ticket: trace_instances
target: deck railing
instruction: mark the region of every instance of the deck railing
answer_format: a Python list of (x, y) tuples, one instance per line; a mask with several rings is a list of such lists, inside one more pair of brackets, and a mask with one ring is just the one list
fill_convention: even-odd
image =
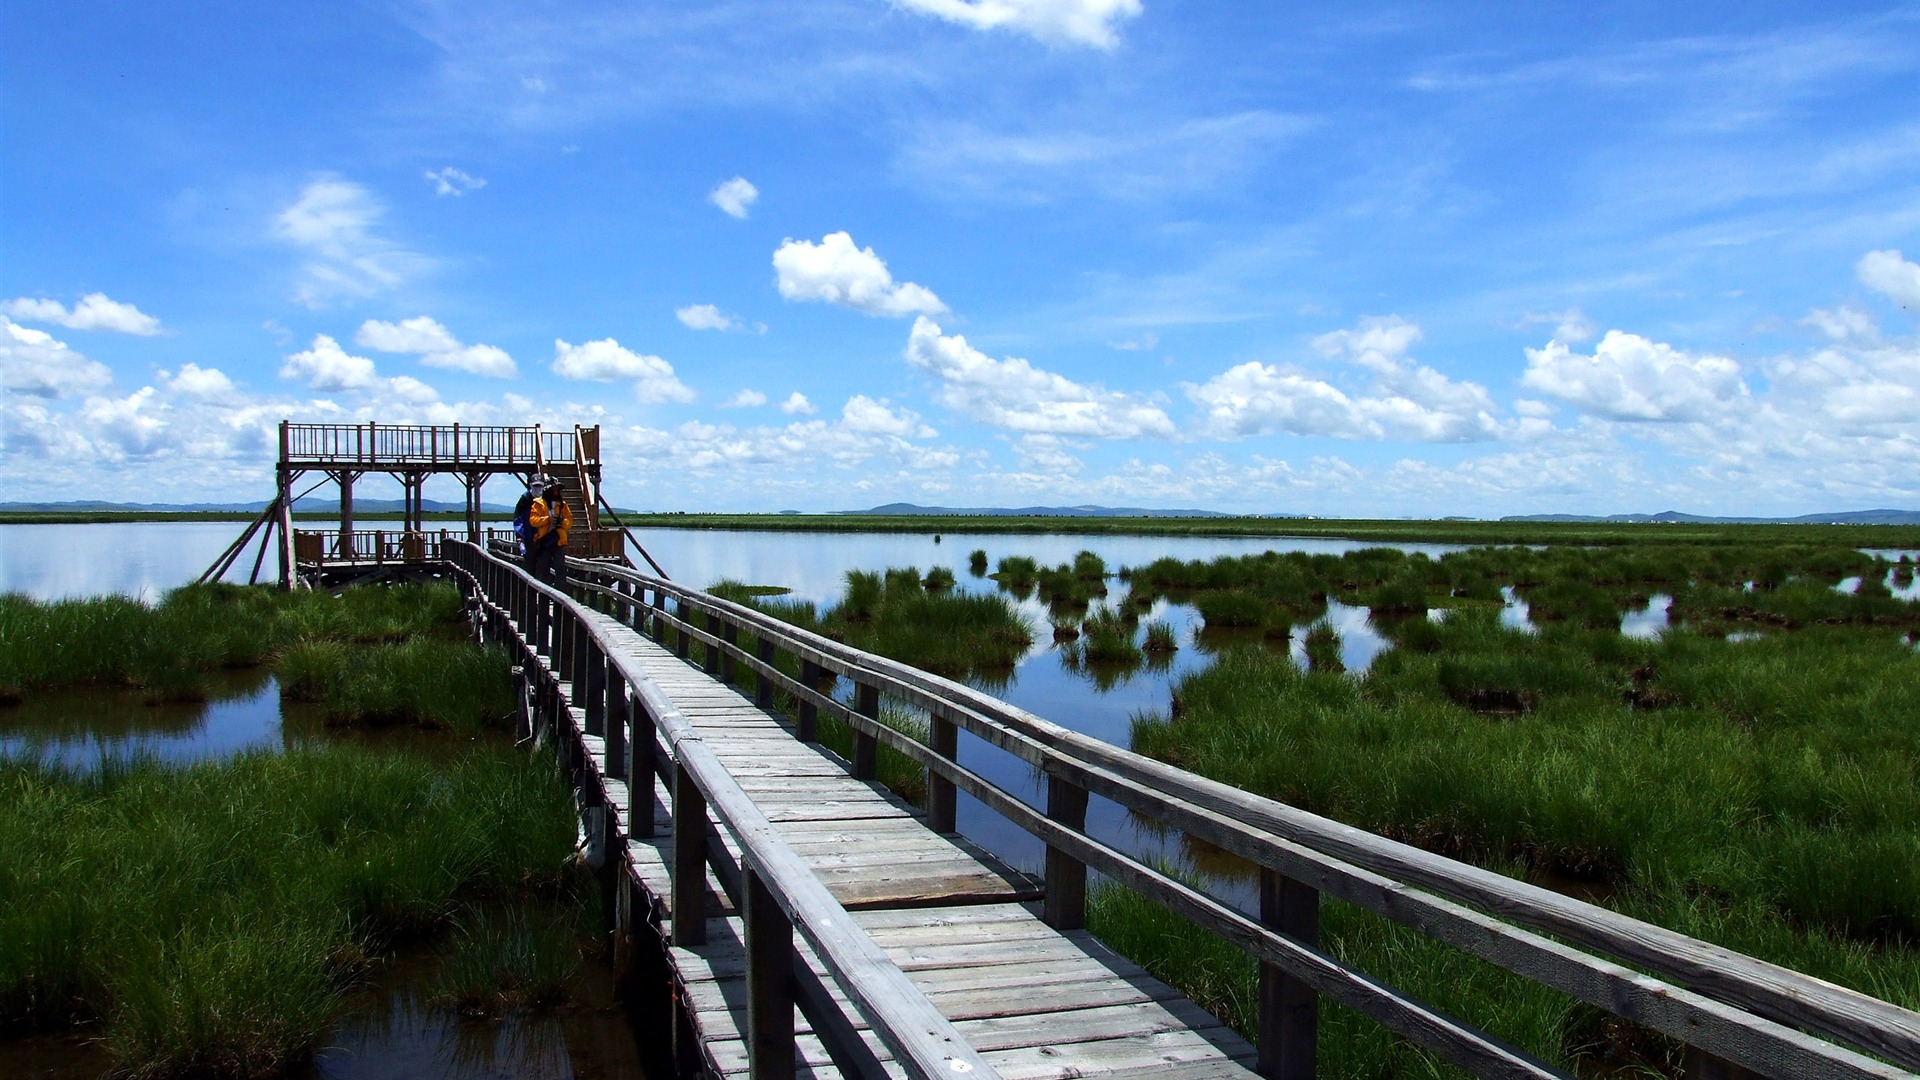
[[(1318, 946), (1319, 903), (1324, 894), (1360, 907), (1684, 1045), (1691, 1077), (1910, 1078), (1920, 1066), (1920, 1014), (1745, 955), (1227, 786), (1074, 732), (960, 684), (793, 627), (758, 611), (628, 569), (574, 562), (571, 575), (578, 596), (689, 658), (698, 644), (706, 669), (728, 683), (746, 675), (759, 705), (789, 714), (801, 739), (815, 740), (820, 715), (830, 715), (853, 729), (851, 772), (872, 780), (879, 744), (888, 745), (926, 768), (928, 824), (939, 831), (954, 831), (957, 792), (965, 792), (1045, 844), (1045, 918), (1059, 929), (1083, 924), (1089, 868), (1243, 949), (1259, 964), (1261, 990), (1256, 1037), (1262, 1075), (1292, 1080), (1313, 1076), (1320, 999), (1338, 1001), (1476, 1077), (1562, 1077), (1563, 1072), (1330, 956)], [(1108, 799), (1148, 822), (1222, 848), (1259, 867), (1259, 910), (1251, 914), (1086, 832), (1089, 797)], [(1025, 762), (1045, 777), (1045, 807), (1038, 810), (959, 760), (961, 730)], [(502, 562), (455, 544), (455, 562), (489, 574), (545, 632), (579, 633), (580, 620), (564, 606), (530, 598)], [(655, 704), (637, 689), (631, 722), (621, 707), (601, 710), (610, 756), (651, 753)], [(927, 715), (930, 730), (924, 743), (879, 721), (883, 697)], [(622, 762), (636, 807), (653, 798), (654, 767)], [(677, 849), (677, 888), (705, 879), (697, 843)], [(695, 892), (674, 906), (675, 935), (704, 933)], [(596, 678), (597, 643), (577, 645), (578, 678)], [(683, 809), (712, 793), (675, 787), (676, 821)], [(675, 828), (678, 843), (697, 835), (698, 811), (686, 811), (689, 832)], [(828, 691), (836, 678), (849, 684), (846, 700)]]
[[(445, 541), (467, 538), (464, 526), (423, 531), (355, 529), (349, 533), (336, 529), (294, 531), (294, 556), (299, 566), (324, 567), (329, 564), (416, 564), (442, 560)], [(576, 558), (618, 558), (624, 553), (626, 537), (621, 529), (574, 529), (569, 536), (568, 554)], [(514, 545), (518, 541), (511, 528), (485, 528), (480, 538), (488, 544)]]
[(531, 472), (538, 462), (571, 462), (581, 460), (578, 453), (584, 449), (592, 451), (585, 460), (596, 460), (598, 448), (597, 428), (589, 448), (577, 435), (578, 429), (549, 431), (534, 427), (444, 425), (418, 426), (366, 424), (288, 424), (283, 425), (282, 461), (294, 466), (311, 467), (366, 465), (377, 469), (418, 465), (522, 468)]
[[(598, 808), (602, 835), (589, 837), (633, 880), (623, 835), (652, 836), (657, 783), (670, 785), (673, 820), (673, 940), (676, 945), (700, 945), (707, 939), (707, 872), (718, 875), (741, 916), (745, 940), (750, 1072), (755, 1078), (792, 1077), (796, 1071), (794, 1010), (797, 1005), (847, 1075), (886, 1075), (854, 1027), (862, 1022), (894, 1056), (894, 1066), (916, 1080), (993, 1079), (999, 1075), (860, 927), (736, 781), (689, 722), (640, 669), (586, 617), (587, 606), (534, 580), (517, 566), (461, 541), (445, 546), (451, 565), (483, 606), (494, 637), (507, 643), (527, 682), (526, 693), (558, 700), (564, 681), (567, 702), (585, 713), (581, 735), (600, 738), (605, 754), (586, 769), (587, 801)], [(850, 1007), (839, 1005), (827, 987), (794, 950), (795, 934), (807, 942)], [(740, 844), (738, 865), (708, 836), (717, 820)], [(606, 793), (610, 783), (627, 787), (629, 812), (622, 823)], [(571, 726), (571, 713), (563, 707), (551, 712)]]

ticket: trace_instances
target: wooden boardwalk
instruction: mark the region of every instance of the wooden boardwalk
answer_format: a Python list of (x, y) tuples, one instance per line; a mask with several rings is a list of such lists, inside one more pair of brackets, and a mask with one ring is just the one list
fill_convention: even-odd
[[(1081, 930), (1061, 932), (1046, 925), (1036, 907), (1042, 885), (961, 837), (933, 832), (922, 814), (874, 783), (852, 778), (847, 761), (796, 737), (792, 728), (707, 673), (610, 617), (588, 615), (606, 642), (624, 651), (694, 726), (744, 789), (854, 919), (1004, 1077), (1015, 1078), (1153, 1075), (1225, 1077), (1249, 1075), (1255, 1049), (1220, 1022)], [(742, 924), (717, 874), (709, 884), (707, 942), (689, 947), (672, 942), (672, 816), (663, 799), (654, 798), (655, 836), (626, 841), (656, 931), (667, 945), (677, 997), (685, 1006), (707, 1070), (720, 1077), (748, 1073), (746, 955)], [(800, 1075), (838, 1076), (823, 1044), (796, 1010)], [(722, 829), (723, 863), (739, 864), (739, 841)], [(878, 1060), (892, 1061), (884, 1045), (854, 1022)], [(825, 967), (802, 945), (801, 955), (824, 981)], [(623, 794), (609, 793), (625, 824), (629, 810)], [(605, 753), (597, 737), (586, 736), (589, 753)]]
[[(613, 936), (673, 1020), (674, 1067), (681, 1076), (1123, 1077), (1127, 1076), (1316, 1078), (1320, 1006), (1335, 1001), (1470, 1076), (1566, 1080), (1571, 1074), (1340, 960), (1318, 941), (1322, 896), (1351, 904), (1674, 1043), (1697, 1080), (1920, 1080), (1920, 1014), (1882, 1000), (1229, 787), (1058, 726), (974, 689), (831, 640), (736, 603), (622, 566), (575, 560), (567, 593), (533, 581), (515, 564), (470, 543), (441, 545), (483, 635), (510, 650), (521, 674), (521, 729), (557, 743), (573, 778), (590, 856), (602, 867)], [(1253, 1046), (1084, 930), (1090, 872), (1238, 948), (1259, 970)], [(1221, 848), (1258, 867), (1259, 911), (1246, 911), (1086, 830), (1088, 799), (1096, 795), (1163, 829)], [(1036, 881), (956, 833), (956, 799), (963, 794), (1045, 844), (1044, 875)], [(874, 782), (880, 747), (916, 762), (926, 783), (925, 810), (903, 803)], [(975, 767), (981, 754), (1012, 755), (1044, 779), (1043, 807), (999, 787)], [(821, 748), (817, 736), (829, 721), (852, 735), (850, 761)], [(925, 718), (925, 732), (910, 736), (883, 723), (883, 704)]]

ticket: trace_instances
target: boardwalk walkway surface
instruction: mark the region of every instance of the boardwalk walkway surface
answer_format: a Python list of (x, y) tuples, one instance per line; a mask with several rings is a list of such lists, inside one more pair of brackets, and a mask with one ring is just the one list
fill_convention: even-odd
[[(796, 738), (793, 730), (729, 686), (610, 617), (594, 614), (595, 628), (639, 665), (696, 729), (779, 831), (869, 934), (1003, 1077), (1153, 1076), (1249, 1076), (1254, 1049), (1210, 1015), (1080, 930), (1062, 932), (1045, 925), (1036, 908), (1040, 884), (961, 837), (933, 832), (920, 813), (872, 782), (853, 779), (844, 760)], [(672, 820), (664, 800), (654, 799), (655, 837), (628, 839), (629, 853), (652, 910), (652, 924), (668, 939), (671, 972), (708, 1069), (720, 1076), (747, 1075), (745, 952), (742, 924), (716, 877), (709, 885), (707, 943), (690, 946), (671, 943)], [(839, 1076), (804, 1017), (795, 1016), (802, 1075)], [(721, 831), (731, 862), (738, 863), (738, 841)], [(878, 1059), (891, 1059), (883, 1045), (867, 1036)], [(801, 953), (819, 975), (825, 970), (804, 946)], [(587, 736), (589, 752), (601, 752), (597, 737)]]

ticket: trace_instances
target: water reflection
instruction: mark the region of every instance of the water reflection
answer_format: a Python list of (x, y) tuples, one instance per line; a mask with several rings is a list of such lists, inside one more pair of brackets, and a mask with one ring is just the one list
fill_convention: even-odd
[(319, 705), (284, 700), (269, 667), (208, 672), (206, 701), (151, 704), (139, 690), (88, 688), (31, 694), (18, 706), (0, 706), (0, 758), (35, 760), (72, 769), (90, 769), (105, 761), (150, 758), (179, 764), (228, 757), (251, 750), (280, 750), (306, 741), (349, 742), (404, 748), (438, 758), (456, 755), (477, 738), (507, 738), (503, 735), (462, 736), (404, 725), (373, 728), (331, 726)]
[(1530, 619), (1530, 606), (1526, 600), (1519, 595), (1513, 585), (1501, 586), (1500, 591), (1504, 604), (1499, 616), (1501, 624), (1506, 627), (1530, 633), (1538, 633), (1538, 626)]
[(1642, 609), (1625, 613), (1622, 619), (1620, 631), (1624, 636), (1641, 639), (1651, 639), (1659, 637), (1670, 625), (1670, 610), (1673, 598), (1667, 594), (1654, 594)]
[(148, 704), (140, 691), (86, 689), (29, 695), (18, 707), (0, 707), (0, 757), (30, 758), (74, 768), (86, 768), (108, 758), (123, 760), (142, 755), (180, 762), (229, 756), (253, 748), (277, 748), (284, 744), (279, 686), (266, 668), (211, 674), (207, 702)]

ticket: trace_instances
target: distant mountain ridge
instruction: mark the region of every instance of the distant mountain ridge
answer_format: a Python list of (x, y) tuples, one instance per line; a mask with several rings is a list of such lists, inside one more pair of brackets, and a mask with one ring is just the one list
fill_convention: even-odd
[(924, 506), (908, 503), (889, 503), (866, 510), (839, 511), (842, 516), (1027, 516), (1084, 517), (1190, 517), (1208, 518), (1246, 516), (1199, 509), (1154, 509), (1087, 505), (1067, 507), (1034, 506), (1015, 508), (963, 508)]
[(1560, 514), (1509, 515), (1498, 520), (1512, 522), (1664, 523), (1717, 524), (1848, 524), (1871, 525), (1920, 525), (1920, 511), (1883, 509), (1802, 515), (1794, 517), (1741, 517), (1694, 515), (1672, 510), (1653, 514), (1620, 514), (1604, 516)]

